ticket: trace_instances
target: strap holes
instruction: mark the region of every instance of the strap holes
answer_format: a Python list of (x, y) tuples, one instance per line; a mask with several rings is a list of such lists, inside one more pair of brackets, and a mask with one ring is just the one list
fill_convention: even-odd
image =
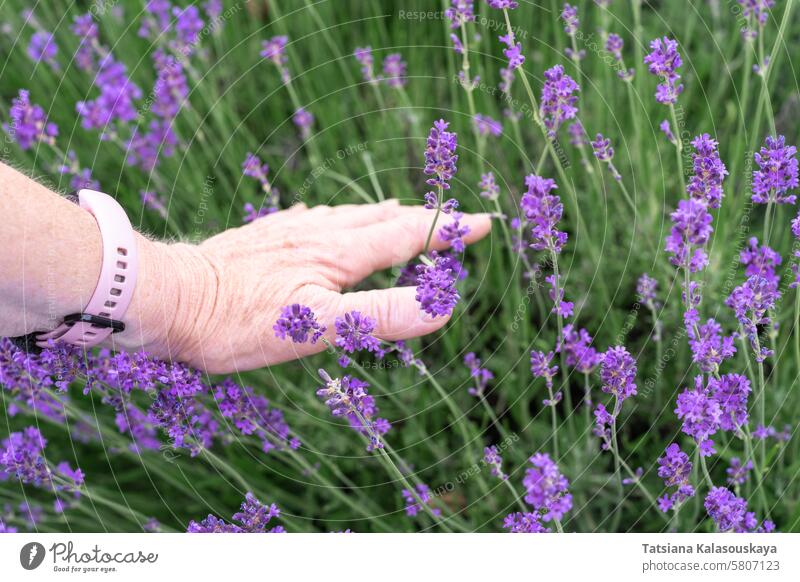
[(117, 261), (117, 263), (116, 264), (118, 269), (123, 270), (127, 269), (127, 262), (121, 261)]
[(119, 283), (124, 283), (125, 281), (125, 276), (121, 275), (115, 275), (114, 280)]
[(110, 294), (114, 296), (120, 296), (122, 293), (121, 289), (116, 288), (112, 288), (110, 291)]
[(109, 300), (107, 301), (105, 301), (104, 306), (108, 308), (113, 309), (117, 304), (117, 302)]
[(127, 256), (128, 253), (126, 249), (121, 247), (118, 247), (117, 249), (117, 253), (122, 256)]

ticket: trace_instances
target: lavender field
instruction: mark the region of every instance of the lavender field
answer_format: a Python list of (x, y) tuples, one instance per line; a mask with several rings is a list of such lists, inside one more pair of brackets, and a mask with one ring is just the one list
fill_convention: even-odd
[[(310, 207), (385, 202), (424, 206), (430, 223), (422, 254), (397, 247), (393, 265), (345, 288), (360, 291), (411, 286), (421, 318), (451, 318), (435, 333), (405, 341), (382, 337), (375, 325), (380, 314), (352, 308), (326, 319), (300, 295), (269, 315), (264, 331), (279, 347), (311, 356), (224, 376), (148, 353), (54, 345), (38, 354), (0, 338), (0, 532), (800, 532), (800, 214), (798, 208), (800, 10), (793, 0), (536, 0), (178, 0), (0, 1), (0, 159), (62, 193), (86, 187), (113, 194), (137, 228), (154, 238), (196, 244), (223, 231), (262, 220), (267, 241), (273, 215), (301, 203)], [(465, 213), (490, 213), (492, 233), (477, 242)]]

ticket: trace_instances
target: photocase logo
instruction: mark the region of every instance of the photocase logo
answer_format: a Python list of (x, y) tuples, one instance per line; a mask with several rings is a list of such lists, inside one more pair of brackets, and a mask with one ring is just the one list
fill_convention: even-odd
[(45, 557), (45, 549), (43, 545), (37, 542), (30, 542), (23, 546), (20, 552), (20, 562), (23, 568), (27, 570), (33, 570), (40, 566)]

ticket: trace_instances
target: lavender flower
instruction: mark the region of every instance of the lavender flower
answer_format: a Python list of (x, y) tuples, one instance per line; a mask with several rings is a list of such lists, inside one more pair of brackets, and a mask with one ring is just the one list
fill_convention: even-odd
[(79, 47), (75, 54), (75, 61), (77, 66), (82, 70), (87, 71), (92, 70), (95, 66), (95, 46), (98, 42), (99, 30), (90, 13), (86, 13), (75, 17), (70, 29), (73, 34), (79, 38)]
[(510, 10), (518, 8), (518, 2), (515, 0), (487, 0), (487, 4), (492, 8), (500, 10)]
[(546, 512), (542, 517), (543, 521), (560, 520), (572, 507), (572, 495), (568, 492), (569, 482), (560, 472), (557, 466), (546, 453), (537, 453), (528, 459), (534, 467), (527, 469), (522, 483), (526, 489), (525, 501), (531, 505), (538, 511)]
[(243, 205), (244, 215), (242, 219), (243, 224), (247, 224), (277, 211), (277, 208), (271, 207), (262, 207), (256, 209), (253, 204), (248, 202)]
[(463, 253), (465, 249), (465, 244), (463, 239), (470, 231), (469, 226), (459, 224), (463, 214), (459, 212), (451, 212), (452, 222), (446, 224), (440, 229), (438, 234), (441, 241), (450, 244), (450, 248), (455, 252), (459, 253)]
[[(775, 0), (737, 0), (742, 8), (742, 16), (748, 19), (749, 24), (756, 23), (761, 31), (767, 22), (769, 10), (775, 5)], [(751, 25), (742, 27), (741, 31), (742, 35), (746, 40), (751, 41), (757, 37), (757, 32)]]
[(15, 141), (23, 151), (29, 149), (36, 143), (54, 144), (58, 131), (56, 124), (48, 122), (44, 111), (40, 106), (31, 104), (28, 90), (20, 90), (17, 97), (12, 99), (12, 105), (9, 111), (10, 123), (1, 125), (11, 139)]
[(585, 374), (591, 373), (602, 360), (602, 355), (598, 353), (596, 349), (591, 346), (593, 339), (586, 329), (581, 328), (577, 332), (571, 323), (563, 327), (563, 339), (557, 346), (557, 352), (564, 352), (565, 364), (574, 368), (579, 372)]
[(709, 208), (719, 208), (723, 196), (722, 183), (728, 172), (717, 151), (718, 143), (707, 134), (701, 134), (691, 142), (696, 151), (692, 156), (694, 173), (687, 186), (687, 191), (692, 198), (705, 201)]
[(165, 119), (172, 119), (176, 117), (188, 96), (189, 90), (182, 64), (174, 57), (159, 50), (154, 53), (155, 68), (158, 76), (153, 90), (154, 100), (151, 108), (154, 114)]
[(284, 418), (283, 412), (271, 406), (267, 399), (246, 386), (239, 386), (230, 379), (225, 379), (221, 384), (215, 387), (211, 393), (223, 418), (228, 419), (239, 432), (244, 435), (255, 435), (261, 440), (262, 450), (266, 453), (276, 450), (297, 449), (300, 445), (300, 441), (290, 436), (290, 428)]
[(445, 10), (444, 14), (451, 22), (451, 28), (459, 28), (461, 25), (475, 20), (474, 7), (473, 0), (452, 0), (450, 7)]
[(680, 76), (676, 71), (682, 64), (682, 60), (678, 50), (678, 45), (677, 41), (664, 37), (660, 39), (654, 39), (650, 44), (651, 52), (645, 56), (644, 62), (648, 65), (649, 72), (660, 78), (661, 82), (657, 87), (656, 100), (663, 104), (674, 104), (677, 100), (678, 96), (683, 90), (683, 84), (679, 84)]
[(683, 419), (682, 431), (696, 440), (703, 456), (708, 456), (714, 452), (713, 447), (714, 443), (710, 439), (720, 427), (722, 412), (718, 402), (704, 386), (702, 374), (695, 377), (695, 389), (686, 388), (678, 397), (675, 412), (679, 419)]
[(618, 407), (626, 399), (637, 394), (637, 387), (635, 383), (635, 378), (637, 370), (635, 361), (624, 346), (615, 346), (607, 350), (602, 357), (600, 374), (602, 382), (601, 390), (616, 397)]
[(565, 25), (564, 29), (568, 36), (575, 36), (579, 26), (579, 21), (577, 13), (577, 8), (565, 2), (560, 16)]
[(288, 335), (294, 343), (306, 343), (309, 339), (309, 334), (312, 345), (322, 337), (327, 328), (318, 323), (313, 312), (308, 307), (296, 304), (282, 308), (280, 316), (273, 327), (276, 337), (283, 339)]
[[(141, 132), (137, 129), (129, 140), (126, 161), (130, 166), (137, 166), (147, 172), (153, 170), (164, 157), (169, 157), (174, 153), (174, 149), (178, 142), (177, 137), (173, 131), (171, 122), (160, 120), (151, 120), (147, 130)], [(102, 135), (100, 139), (108, 139)]]
[(440, 316), (449, 316), (460, 299), (460, 296), (455, 286), (459, 272), (454, 270), (452, 264), (445, 255), (439, 254), (432, 250), (431, 255), (432, 264), (423, 264), (416, 267), (417, 282), (416, 289), (416, 299), (420, 304), (422, 310), (433, 317)]
[(175, 50), (184, 55), (190, 55), (199, 40), (200, 33), (203, 29), (204, 23), (200, 15), (199, 9), (195, 5), (190, 5), (184, 8), (177, 7), (173, 8), (173, 14), (176, 19), (175, 23), (176, 43)]
[(359, 47), (354, 50), (354, 56), (361, 66), (362, 77), (367, 83), (376, 84), (379, 80), (375, 77), (374, 68), (374, 58), (372, 54), (372, 48), (368, 46), (364, 47)]
[(525, 513), (518, 512), (509, 514), (505, 517), (503, 525), (504, 529), (508, 529), (510, 533), (550, 533), (551, 530), (541, 525), (539, 514), (527, 512)]
[(458, 158), (456, 153), (457, 143), (457, 134), (447, 131), (449, 124), (442, 119), (436, 121), (430, 131), (426, 144), (424, 173), (432, 177), (427, 180), (427, 184), (445, 189), (451, 188), (449, 182), (457, 170), (456, 165)]
[(488, 116), (477, 113), (473, 118), (473, 123), (478, 133), (483, 136), (489, 135), (498, 136), (502, 134), (502, 124)]
[(232, 516), (232, 520), (240, 523), (227, 523), (221, 519), (211, 515), (199, 522), (192, 520), (187, 529), (187, 533), (284, 533), (285, 529), (281, 526), (269, 527), (271, 520), (280, 516), (280, 509), (274, 504), (266, 505), (262, 503), (251, 493), (247, 492), (239, 511)]
[(708, 212), (705, 202), (694, 199), (684, 199), (679, 202), (678, 207), (671, 215), (673, 226), (670, 234), (666, 239), (666, 251), (672, 255), (670, 260), (675, 266), (687, 269), (691, 272), (698, 272), (706, 266), (708, 259), (705, 248), (714, 229), (711, 225), (712, 217)]
[(126, 124), (138, 119), (138, 112), (134, 102), (142, 97), (142, 90), (128, 78), (126, 66), (115, 60), (111, 54), (107, 54), (99, 61), (99, 68), (95, 80), (95, 86), (99, 88), (100, 94), (97, 98), (87, 101), (81, 101), (76, 104), (76, 109), (82, 120), (82, 127), (88, 130), (101, 130), (101, 138), (108, 139), (106, 133), (115, 131), (112, 125), (115, 122)]
[(605, 47), (606, 51), (612, 54), (613, 58), (618, 62), (622, 62), (622, 51), (624, 47), (624, 43), (623, 38), (616, 34), (612, 33), (608, 35)]
[(407, 65), (400, 53), (393, 53), (388, 55), (384, 58), (382, 67), (384, 80), (389, 87), (396, 88), (401, 88), (406, 85), (408, 81), (407, 76)]
[(614, 154), (614, 150), (610, 143), (610, 139), (604, 137), (602, 134), (598, 133), (594, 141), (591, 142), (594, 154), (597, 159), (603, 162), (607, 162), (613, 159)]
[(748, 246), (743, 249), (740, 253), (740, 261), (745, 267), (745, 274), (748, 276), (760, 276), (766, 279), (776, 287), (780, 284), (780, 276), (777, 272), (777, 268), (782, 264), (782, 258), (778, 253), (766, 245), (759, 246), (757, 237), (751, 237), (748, 242)]
[(353, 429), (369, 438), (368, 451), (383, 447), (380, 437), (391, 429), (391, 424), (386, 420), (381, 418), (373, 419), (377, 411), (374, 399), (367, 391), (369, 384), (354, 377), (346, 375), (341, 378), (332, 378), (323, 370), (319, 370), (319, 374), (325, 382), (324, 386), (316, 391), (317, 396), (324, 400), (326, 406), (330, 409), (333, 416), (346, 418)]
[(638, 280), (636, 289), (638, 300), (642, 303), (656, 307), (659, 305), (656, 295), (658, 287), (658, 283), (656, 279), (650, 277), (647, 273), (643, 273)]
[(665, 512), (690, 497), (694, 496), (695, 491), (689, 481), (692, 468), (692, 464), (687, 454), (681, 451), (679, 445), (672, 443), (666, 448), (664, 456), (658, 459), (658, 476), (664, 480), (665, 487), (669, 488), (673, 487), (677, 489), (671, 494), (666, 494), (658, 500), (660, 509)]
[(58, 47), (54, 40), (54, 35), (44, 31), (36, 31), (33, 35), (28, 46), (27, 51), (28, 56), (36, 63), (43, 62), (50, 66), (55, 71), (61, 70), (57, 61)]
[(484, 461), (490, 468), (491, 475), (497, 477), (502, 480), (505, 480), (509, 477), (502, 472), (502, 458), (496, 446), (491, 446), (489, 447), (485, 447), (484, 452)]
[(522, 53), (522, 47), (521, 43), (516, 42), (512, 34), (502, 35), (498, 37), (501, 43), (505, 44), (507, 48), (503, 49), (503, 54), (508, 60), (508, 70), (513, 71), (523, 65), (525, 61), (525, 57)]
[(797, 195), (785, 195), (789, 191), (798, 187), (798, 161), (796, 157), (797, 147), (785, 145), (785, 137), (781, 135), (777, 137), (768, 136), (759, 153), (754, 154), (754, 159), (759, 168), (753, 172), (753, 191), (752, 198), (753, 202), (763, 204), (770, 202), (781, 204), (795, 204)]
[(137, 35), (144, 38), (156, 37), (165, 33), (170, 28), (171, 12), (172, 7), (169, 0), (149, 0), (145, 6), (146, 16), (143, 20)]
[(313, 124), (315, 119), (313, 115), (304, 108), (301, 107), (294, 112), (292, 119), (293, 121), (300, 131), (301, 138), (307, 141), (311, 133), (311, 127)]
[(734, 431), (738, 432), (748, 421), (747, 399), (751, 389), (749, 380), (741, 374), (730, 373), (724, 375), (719, 378), (711, 377), (708, 383), (708, 388), (712, 396), (717, 402), (721, 410), (720, 425), (723, 430)]
[(575, 106), (578, 96), (573, 93), (580, 91), (580, 87), (572, 78), (565, 74), (563, 66), (557, 65), (543, 72), (545, 80), (542, 90), (539, 113), (551, 139), (553, 138), (563, 122), (575, 118), (578, 110)]
[[(553, 380), (557, 373), (559, 368), (557, 365), (550, 365), (554, 355), (552, 351), (546, 354), (541, 351), (532, 351), (530, 356), (531, 368), (531, 372), (534, 377), (544, 378), (546, 383), (548, 393), (552, 394)], [(544, 406), (555, 406), (561, 399), (561, 393), (560, 391), (550, 399), (544, 401)]]
[(716, 372), (723, 361), (732, 357), (737, 352), (734, 343), (736, 335), (722, 336), (722, 327), (713, 319), (708, 319), (706, 323), (697, 327), (697, 310), (691, 309), (685, 314), (686, 328), (693, 360), (703, 372), (708, 373)]
[(754, 532), (758, 531), (769, 532), (774, 530), (774, 524), (770, 521), (765, 521), (760, 527), (754, 513), (747, 511), (747, 502), (726, 488), (722, 487), (712, 487), (705, 499), (704, 507), (716, 525), (719, 532), (727, 532), (732, 531), (737, 533)]
[(498, 199), (500, 190), (499, 187), (496, 183), (494, 175), (492, 172), (487, 172), (486, 174), (482, 174), (479, 184), (480, 192), (480, 196), (481, 196), (490, 200), (494, 200)]
[(671, 128), (669, 121), (664, 119), (659, 126), (660, 130), (664, 133), (667, 138), (673, 145), (677, 143), (674, 135)]
[(375, 352), (380, 350), (380, 342), (372, 334), (376, 324), (376, 320), (357, 311), (352, 311), (345, 314), (344, 317), (337, 317), (335, 321), (336, 335), (336, 345), (342, 348), (347, 353), (352, 353), (361, 350), (366, 350), (370, 352)]
[(410, 491), (404, 488), (401, 492), (406, 505), (404, 510), (408, 516), (413, 517), (419, 514), (423, 510), (420, 504), (417, 500), (417, 496), (423, 504), (429, 507), (431, 512), (436, 516), (441, 516), (441, 509), (432, 506), (433, 497), (431, 495), (429, 487), (422, 483), (416, 484), (416, 496)]
[(145, 208), (157, 212), (162, 218), (166, 219), (168, 215), (167, 207), (164, 199), (155, 192), (151, 191), (140, 191), (140, 196), (142, 204)]
[(557, 195), (549, 193), (558, 187), (553, 180), (531, 174), (525, 177), (525, 183), (528, 189), (519, 203), (532, 227), (532, 239), (531, 248), (538, 251), (547, 250), (558, 254), (567, 242), (568, 234), (558, 230), (557, 225), (563, 215), (563, 205)]
[(287, 65), (288, 61), (288, 57), (286, 53), (286, 47), (288, 40), (288, 36), (276, 36), (262, 42), (262, 49), (260, 56), (271, 61), (276, 66), (280, 73), (284, 84), (288, 84), (291, 78)]
[(769, 312), (780, 297), (780, 292), (777, 288), (776, 284), (761, 276), (756, 275), (748, 278), (745, 283), (735, 288), (724, 304), (733, 309), (738, 320), (742, 326), (754, 350), (757, 361), (762, 361), (771, 355), (771, 350), (761, 346), (758, 337), (757, 325), (768, 325), (770, 321)]
[(476, 356), (474, 352), (469, 352), (464, 357), (463, 363), (470, 369), (470, 375), (475, 381), (475, 386), (468, 389), (468, 393), (473, 396), (481, 396), (489, 382), (494, 378), (494, 374), (488, 369), (481, 366), (481, 360)]
[(744, 484), (747, 480), (749, 475), (748, 474), (753, 468), (753, 462), (749, 460), (743, 465), (738, 457), (731, 458), (729, 466), (726, 470), (728, 476), (727, 481), (730, 486), (735, 486)]

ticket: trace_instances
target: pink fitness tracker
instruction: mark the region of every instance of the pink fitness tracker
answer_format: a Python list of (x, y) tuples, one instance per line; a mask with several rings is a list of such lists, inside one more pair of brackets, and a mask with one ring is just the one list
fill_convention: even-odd
[(114, 333), (125, 330), (122, 320), (132, 299), (137, 279), (138, 265), (138, 252), (132, 226), (124, 210), (112, 197), (97, 191), (82, 189), (72, 199), (93, 215), (100, 229), (103, 247), (103, 259), (99, 278), (92, 297), (83, 312), (66, 316), (63, 323), (51, 332), (36, 335), (35, 342), (39, 348), (47, 347), (49, 340), (58, 340), (88, 349), (98, 344)]

